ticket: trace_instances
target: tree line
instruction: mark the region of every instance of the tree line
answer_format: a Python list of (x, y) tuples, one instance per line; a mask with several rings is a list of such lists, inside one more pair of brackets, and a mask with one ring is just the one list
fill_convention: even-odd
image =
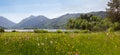
[(108, 2), (107, 6), (108, 4), (108, 8), (106, 10), (107, 14), (107, 18), (102, 18), (95, 16), (91, 14), (81, 14), (78, 18), (74, 19), (76, 18), (72, 18), (68, 21), (67, 26), (68, 29), (79, 29), (83, 30), (98, 31), (103, 31), (107, 30), (114, 31), (120, 30), (120, 0), (110, 0), (110, 2)]

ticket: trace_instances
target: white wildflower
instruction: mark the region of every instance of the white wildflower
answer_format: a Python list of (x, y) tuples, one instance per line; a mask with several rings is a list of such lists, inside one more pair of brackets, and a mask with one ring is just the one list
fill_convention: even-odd
[(51, 44), (53, 44), (53, 41), (50, 41)]
[(44, 45), (44, 43), (41, 43), (41, 45)]
[(39, 46), (40, 46), (39, 42), (38, 45)]
[(107, 33), (107, 37), (109, 34), (110, 33)]

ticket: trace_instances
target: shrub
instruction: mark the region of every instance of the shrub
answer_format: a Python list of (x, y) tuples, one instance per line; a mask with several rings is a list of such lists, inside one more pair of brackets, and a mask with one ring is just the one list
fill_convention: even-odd
[(115, 31), (120, 30), (120, 23), (116, 22), (115, 21), (114, 26)]
[(81, 33), (89, 33), (91, 31), (87, 30), (81, 30)]
[(108, 28), (107, 32), (108, 31), (109, 32), (113, 32), (114, 30), (115, 32), (114, 27), (109, 27), (111, 28)]
[(4, 32), (4, 29), (0, 28), (0, 32)]
[(60, 30), (55, 31), (58, 33), (64, 33), (62, 32), (64, 31)]
[(48, 31), (46, 30), (39, 30), (37, 29), (33, 31), (36, 33), (48, 33)]
[(110, 32), (112, 31), (116, 31), (120, 30), (120, 23), (116, 22), (112, 24), (110, 28), (109, 27), (107, 31), (111, 31)]
[(87, 30), (75, 30), (74, 33), (89, 33), (91, 31)]
[(64, 31), (64, 33), (71, 33), (71, 31)]
[(96, 26), (93, 27), (92, 31), (103, 31), (104, 28), (102, 28), (96, 25)]
[(12, 30), (12, 32), (16, 32), (16, 30)]
[(74, 33), (80, 33), (80, 30), (75, 30)]

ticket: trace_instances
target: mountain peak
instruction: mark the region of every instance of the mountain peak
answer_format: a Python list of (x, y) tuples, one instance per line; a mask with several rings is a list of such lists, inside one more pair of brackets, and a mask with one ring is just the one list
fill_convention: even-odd
[(0, 15), (0, 19), (7, 19), (5, 17), (1, 16)]
[(9, 28), (13, 26), (14, 24), (15, 26), (15, 23), (2, 16), (0, 16), (0, 26), (3, 27)]
[(36, 17), (34, 15), (30, 15), (30, 17)]
[(36, 16), (39, 17), (44, 17), (46, 16), (40, 15)]
[(29, 19), (34, 18), (48, 18), (42, 15), (40, 15), (36, 16), (32, 15), (28, 17)]
[(31, 15), (27, 18), (33, 18), (37, 16)]

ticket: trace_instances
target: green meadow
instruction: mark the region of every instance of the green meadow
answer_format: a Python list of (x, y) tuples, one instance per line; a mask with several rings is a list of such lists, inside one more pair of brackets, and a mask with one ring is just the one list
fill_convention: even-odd
[(16, 32), (12, 32), (10, 33), (0, 33), (0, 55), (120, 55), (120, 32), (101, 32), (85, 33), (22, 33)]

